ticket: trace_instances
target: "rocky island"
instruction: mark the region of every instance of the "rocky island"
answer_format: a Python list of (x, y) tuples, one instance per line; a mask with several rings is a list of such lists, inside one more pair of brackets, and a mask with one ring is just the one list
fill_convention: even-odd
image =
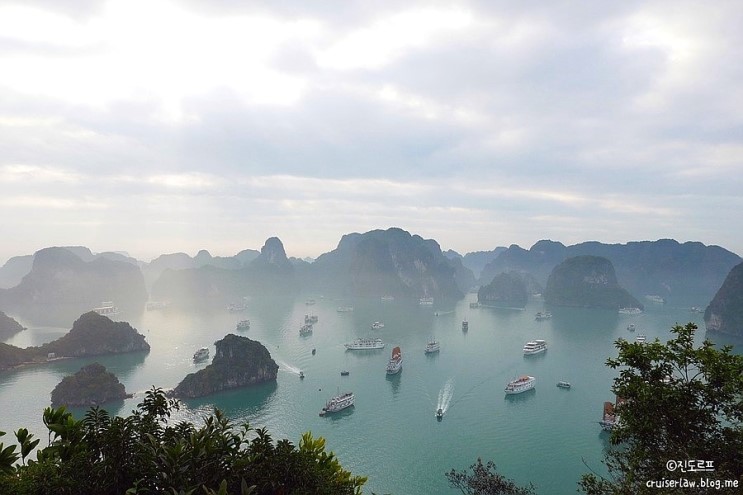
[(91, 406), (100, 405), (113, 400), (122, 400), (132, 396), (126, 393), (125, 388), (114, 374), (107, 371), (105, 367), (98, 363), (93, 363), (82, 368), (75, 374), (64, 378), (54, 389), (51, 394), (52, 405), (56, 407), (63, 406)]
[(554, 268), (548, 279), (544, 294), (545, 303), (559, 306), (612, 309), (617, 310), (624, 307), (645, 308), (640, 302), (619, 285), (612, 263), (606, 258), (586, 255), (568, 258)]
[(708, 331), (743, 337), (743, 263), (735, 266), (728, 275), (722, 285), (705, 311), (704, 318), (705, 324)]
[(483, 305), (487, 305), (517, 308), (524, 308), (528, 300), (528, 295), (527, 286), (523, 276), (514, 270), (497, 274), (488, 285), (481, 287), (478, 291), (478, 302)]
[(5, 344), (0, 344), (0, 370), (28, 363), (46, 362), (49, 357), (81, 357), (132, 352), (149, 351), (150, 347), (145, 338), (126, 322), (115, 322), (106, 317), (91, 311), (82, 315), (75, 321), (71, 330), (61, 338), (38, 347), (31, 347), (24, 349)]
[(6, 315), (4, 312), (0, 311), (0, 340), (4, 340), (24, 330), (24, 327), (21, 325), (14, 319)]
[(232, 334), (229, 334), (215, 343), (216, 352), (211, 364), (195, 373), (188, 374), (177, 386), (172, 393), (173, 397), (184, 398), (193, 398), (207, 395), (224, 390), (248, 386), (276, 380), (279, 367), (271, 357), (269, 351), (260, 342)]

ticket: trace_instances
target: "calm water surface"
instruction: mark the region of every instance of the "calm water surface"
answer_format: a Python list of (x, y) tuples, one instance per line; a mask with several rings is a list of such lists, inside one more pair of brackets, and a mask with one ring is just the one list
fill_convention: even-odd
[[(378, 299), (330, 300), (315, 294), (292, 300), (252, 301), (245, 313), (185, 313), (171, 310), (121, 316), (145, 335), (152, 348), (150, 353), (67, 360), (0, 373), (0, 429), (9, 432), (23, 426), (46, 439), (41, 417), (54, 387), (64, 377), (96, 359), (117, 375), (135, 398), (107, 407), (112, 414), (128, 414), (152, 385), (171, 389), (187, 374), (207, 365), (194, 365), (192, 355), (199, 347), (210, 346), (229, 332), (244, 335), (263, 343), (280, 366), (277, 383), (187, 401), (179, 416), (196, 421), (217, 406), (239, 423), (246, 421), (255, 427), (266, 426), (275, 438), (287, 438), (297, 443), (305, 430), (326, 438), (328, 448), (336, 453), (346, 469), (370, 477), (364, 493), (424, 494), (457, 492), (448, 487), (444, 474), (452, 468), (463, 469), (480, 458), (495, 461), (499, 472), (521, 484), (533, 482), (540, 494), (575, 494), (577, 481), (589, 468), (603, 472), (600, 461), (608, 440), (597, 424), (604, 400), (613, 400), (610, 389), (615, 373), (603, 364), (617, 353), (612, 343), (619, 337), (632, 338), (639, 333), (668, 340), (672, 324), (693, 321), (703, 328), (701, 315), (690, 313), (687, 308), (650, 304), (643, 315), (622, 316), (610, 311), (552, 308), (553, 319), (535, 322), (534, 313), (546, 310), (541, 299), (531, 300), (525, 311), (468, 307), (475, 297), (472, 293), (465, 300), (449, 305), (422, 306), (402, 301), (383, 302)], [(23, 347), (53, 340), (67, 332), (73, 322), (60, 322), (60, 327), (34, 327), (28, 322), (29, 329), (6, 342)], [(331, 417), (317, 416), (325, 401), (339, 391), (354, 391), (356, 407)], [(504, 396), (505, 383), (523, 373), (537, 377), (535, 390), (516, 396)], [(347, 352), (342, 343), (368, 336), (381, 337), (387, 345), (381, 351)], [(402, 373), (391, 378), (384, 373), (393, 346), (401, 346), (404, 360)], [(546, 339), (549, 351), (539, 356), (523, 357), (523, 343), (533, 339)], [(311, 336), (299, 337), (298, 330), (306, 313), (316, 314), (319, 319)], [(441, 352), (425, 356), (425, 344), (432, 336), (441, 342)], [(250, 330), (235, 331), (235, 324), (243, 318), (252, 321)], [(446, 409), (445, 418), (439, 422), (433, 417), (438, 407)], [(572, 383), (570, 391), (555, 387), (559, 379)], [(354, 312), (338, 313), (337, 307), (353, 304)], [(371, 330), (373, 321), (383, 321), (385, 328)], [(460, 322), (469, 320), (469, 331), (463, 334)], [(629, 322), (637, 325), (636, 333), (627, 332)], [(350, 370), (350, 376), (340, 377), (340, 370)], [(309, 297), (317, 300), (315, 305), (304, 304)], [(299, 369), (306, 374), (304, 381), (298, 378)]]

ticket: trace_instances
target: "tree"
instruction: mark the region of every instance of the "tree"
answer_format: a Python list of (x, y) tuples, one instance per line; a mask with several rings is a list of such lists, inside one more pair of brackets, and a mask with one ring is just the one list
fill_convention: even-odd
[[(25, 459), (38, 443), (25, 429), (19, 429), (16, 436), (21, 448), (18, 453), (15, 444), (5, 448), (0, 442), (0, 492), (21, 495), (59, 494), (92, 495), (133, 495), (163, 493), (173, 494), (244, 495), (307, 493), (359, 495), (366, 479), (344, 470), (333, 454), (325, 451), (325, 441), (306, 432), (297, 448), (287, 440), (273, 441), (266, 429), (254, 429), (245, 424), (237, 427), (218, 410), (205, 418), (201, 427), (185, 421), (170, 425), (170, 413), (179, 406), (177, 402), (167, 398), (161, 389), (152, 388), (129, 417), (110, 417), (107, 412), (98, 408), (91, 408), (82, 420), (76, 420), (63, 408), (46, 408), (42, 419), (49, 430), (48, 445), (37, 452), (36, 460)], [(22, 465), (14, 465), (20, 457)]]
[(452, 469), (446, 476), (451, 486), (458, 489), (465, 495), (534, 495), (534, 487), (530, 484), (526, 487), (519, 487), (512, 481), (504, 477), (496, 472), (496, 467), (493, 461), (488, 461), (487, 465), (483, 465), (482, 460), (478, 458), (477, 463), (470, 465), (471, 474), (468, 470), (458, 471)]
[[(743, 486), (743, 356), (733, 354), (730, 345), (718, 349), (707, 339), (700, 347), (694, 348), (695, 324), (675, 325), (671, 331), (675, 336), (665, 344), (657, 341), (645, 344), (628, 342), (623, 339), (617, 340), (618, 358), (607, 360), (607, 367), (620, 370), (612, 389), (617, 397), (616, 413), (619, 418), (611, 433), (609, 449), (604, 460), (609, 472), (609, 479), (589, 474), (583, 476), (578, 486), (588, 495), (651, 494), (679, 493), (679, 488), (647, 486), (648, 482), (683, 478), (696, 481), (702, 477), (718, 480), (738, 480), (739, 486)], [(713, 472), (681, 472), (681, 468), (698, 467), (698, 461), (711, 461)], [(700, 487), (693, 493), (708, 493)], [(719, 489), (710, 488), (709, 493), (720, 493)]]

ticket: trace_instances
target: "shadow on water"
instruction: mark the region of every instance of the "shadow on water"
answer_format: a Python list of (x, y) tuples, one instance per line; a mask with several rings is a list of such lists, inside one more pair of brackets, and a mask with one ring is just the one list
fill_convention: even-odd
[(334, 422), (342, 420), (352, 415), (355, 410), (355, 406), (351, 406), (344, 409), (335, 413), (326, 414), (324, 417), (329, 419)]
[(274, 381), (253, 386), (223, 391), (207, 396), (193, 399), (181, 399), (181, 401), (191, 409), (199, 409), (216, 403), (220, 404), (220, 408), (227, 414), (231, 416), (235, 416), (239, 413), (243, 413), (254, 414), (259, 412), (268, 406), (276, 392), (278, 388), (278, 384)]
[(389, 382), (392, 388), (393, 396), (397, 396), (399, 392), (400, 388), (401, 380), (401, 376), (403, 371), (402, 369), (397, 373), (391, 375), (387, 374), (385, 375), (387, 382)]
[(724, 346), (733, 346), (732, 354), (743, 355), (743, 336), (739, 337), (734, 336), (717, 332), (705, 331), (704, 336), (705, 339), (713, 342), (718, 349)]
[(524, 392), (516, 394), (505, 394), (504, 399), (506, 403), (515, 404), (513, 405), (523, 403), (532, 399), (536, 396), (536, 390), (537, 389), (533, 388)]

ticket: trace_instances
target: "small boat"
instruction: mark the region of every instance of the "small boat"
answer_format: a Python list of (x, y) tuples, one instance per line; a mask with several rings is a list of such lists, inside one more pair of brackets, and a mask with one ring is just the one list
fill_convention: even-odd
[(402, 361), (403, 363), (400, 347), (398, 346), (393, 349), (391, 358), (388, 363), (386, 369), (386, 373), (389, 375), (393, 375), (399, 373), (402, 368)]
[(390, 302), (395, 300), (394, 296), (387, 295), (383, 295), (382, 297), (381, 295), (381, 301), (384, 302)]
[(318, 315), (306, 314), (304, 316), (304, 323), (306, 324), (310, 324), (310, 325), (318, 322)]
[(478, 308), (480, 306), (479, 302), (470, 302), (469, 305), (469, 307), (475, 309), (473, 308)]
[(317, 302), (313, 299), (309, 299), (304, 303), (307, 305), (313, 305)]
[(348, 312), (352, 312), (354, 311), (354, 307), (352, 306), (342, 306), (337, 308), (337, 312), (341, 313)]
[(237, 323), (236, 328), (239, 330), (245, 330), (250, 329), (250, 321), (248, 320), (242, 320)]
[(536, 339), (536, 340), (528, 342), (524, 345), (523, 350), (524, 355), (532, 355), (544, 352), (547, 350), (546, 342), (540, 339)]
[(300, 371), (299, 373), (299, 377), (300, 379), (304, 379), (305, 377), (304, 373), (302, 372), (304, 371)]
[(461, 326), (463, 332), (467, 332), (468, 330), (468, 322), (465, 318), (462, 323)]
[(335, 413), (354, 405), (354, 394), (351, 392), (345, 392), (333, 397), (329, 400), (326, 403), (319, 414), (321, 416), (325, 416), (326, 414)]
[(381, 338), (372, 339), (370, 338), (359, 338), (350, 343), (343, 344), (349, 350), (368, 350), (381, 349), (385, 347), (385, 345)]
[(300, 327), (299, 335), (302, 336), (310, 335), (311, 334), (313, 330), (313, 326), (310, 324), (305, 324)]
[(650, 301), (656, 303), (661, 304), (665, 304), (666, 302), (664, 298), (658, 295), (645, 295), (645, 298)]
[(525, 375), (509, 382), (505, 388), (505, 393), (508, 395), (518, 394), (534, 388), (535, 382), (536, 381), (535, 377)]
[(535, 320), (537, 321), (541, 321), (553, 318), (550, 312), (537, 312), (535, 316)]
[(690, 308), (690, 311), (693, 313), (703, 314), (705, 310), (698, 307), (694, 306)]
[(237, 313), (244, 312), (247, 308), (247, 306), (243, 303), (229, 303), (227, 307), (228, 311), (232, 313)]
[(202, 361), (208, 358), (209, 356), (209, 349), (206, 347), (202, 347), (194, 353), (193, 357), (193, 361), (196, 362)]
[(371, 328), (375, 330), (379, 329), (384, 328), (385, 325), (382, 323), (378, 321), (375, 321), (371, 326)]
[(634, 315), (641, 314), (642, 310), (640, 308), (634, 307), (625, 307), (620, 309), (619, 308), (618, 313), (624, 315)]
[(603, 409), (602, 419), (599, 423), (604, 431), (611, 431), (615, 425), (619, 422), (619, 416), (616, 414), (615, 407), (623, 402), (623, 399), (616, 397), (616, 404), (608, 401), (604, 402)]
[(571, 384), (569, 382), (563, 381), (558, 381), (556, 385), (558, 388), (569, 389), (571, 388)]
[(347, 376), (351, 373), (350, 372), (346, 370), (342, 370), (340, 373), (341, 376)]
[(437, 420), (441, 421), (443, 417), (444, 414), (442, 408), (438, 408), (437, 413), (436, 411), (436, 416)]
[(92, 310), (100, 315), (109, 317), (118, 315), (120, 312), (118, 307), (116, 307), (112, 301), (106, 301), (101, 303), (101, 306)]
[(420, 305), (431, 306), (434, 304), (434, 298), (432, 297), (423, 297), (419, 299), (419, 303)]
[(432, 340), (427, 343), (425, 350), (425, 353), (428, 354), (438, 352), (440, 349), (440, 344), (437, 340)]
[(637, 329), (636, 328), (635, 324), (630, 324), (627, 326), (627, 330), (631, 332), (633, 332)]
[(646, 336), (643, 334), (639, 334), (636, 338), (636, 342), (639, 343), (645, 343), (646, 341)]

